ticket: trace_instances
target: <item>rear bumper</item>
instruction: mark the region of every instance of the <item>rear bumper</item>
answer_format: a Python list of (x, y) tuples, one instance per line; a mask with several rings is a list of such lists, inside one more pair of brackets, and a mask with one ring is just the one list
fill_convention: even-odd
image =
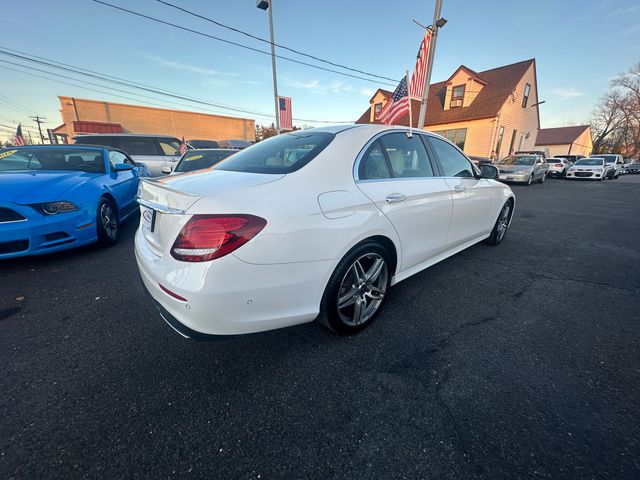
[(97, 232), (95, 222), (95, 215), (86, 209), (53, 215), (44, 215), (36, 211), (31, 207), (14, 204), (3, 204), (4, 207), (9, 208), (21, 214), (25, 220), (0, 224), (0, 259), (3, 259), (50, 253), (91, 243), (97, 240)]
[(210, 262), (179, 262), (167, 253), (159, 255), (150, 250), (139, 228), (135, 240), (136, 259), (142, 281), (163, 319), (181, 335), (198, 340), (209, 340), (213, 337), (244, 334), (270, 330), (313, 321), (319, 313), (320, 302), (326, 285), (335, 265), (334, 261), (260, 265), (247, 263), (230, 254)]

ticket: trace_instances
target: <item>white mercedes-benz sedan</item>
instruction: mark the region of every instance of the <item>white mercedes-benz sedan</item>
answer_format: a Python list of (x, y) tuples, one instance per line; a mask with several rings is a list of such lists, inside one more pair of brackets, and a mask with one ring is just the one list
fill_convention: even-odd
[(303, 130), (276, 136), (238, 152), (209, 169), (156, 179), (142, 179), (138, 194), (141, 211), (140, 225), (135, 238), (135, 253), (142, 280), (163, 319), (181, 335), (198, 340), (268, 330), (318, 320), (338, 333), (353, 334), (372, 322), (382, 306), (390, 287), (414, 274), (482, 240), (497, 246), (505, 238), (516, 203), (511, 188), (495, 180), (498, 170), (485, 164), (480, 172), (457, 146), (441, 137), (422, 131), (410, 134), (406, 128), (371, 125), (350, 125)]

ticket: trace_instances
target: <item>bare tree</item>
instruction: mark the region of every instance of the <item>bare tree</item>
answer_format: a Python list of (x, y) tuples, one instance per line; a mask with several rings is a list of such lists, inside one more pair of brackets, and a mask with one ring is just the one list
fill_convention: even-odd
[(640, 151), (640, 62), (612, 81), (612, 85), (609, 91), (603, 96), (593, 112), (592, 125), (592, 130), (594, 134), (593, 148), (594, 152), (608, 151), (621, 153), (627, 156), (636, 156)]

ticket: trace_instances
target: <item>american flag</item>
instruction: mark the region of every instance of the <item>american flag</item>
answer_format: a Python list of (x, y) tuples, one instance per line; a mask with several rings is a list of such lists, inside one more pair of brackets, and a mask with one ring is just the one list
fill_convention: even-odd
[(278, 96), (279, 110), (279, 114), (280, 130), (293, 130), (292, 119), (292, 105), (290, 97), (282, 97)]
[(182, 140), (180, 146), (180, 151), (181, 155), (184, 155), (188, 150), (188, 148), (184, 137), (183, 135)]
[(14, 140), (14, 144), (17, 146), (24, 146), (25, 144), (24, 138), (22, 132), (21, 124), (19, 124), (16, 130), (16, 132)]
[(415, 98), (422, 98), (424, 91), (428, 60), (430, 47), (431, 37), (432, 34), (430, 30), (427, 30), (424, 36), (418, 52), (415, 68), (410, 82), (409, 93), (410, 97)]
[(382, 123), (391, 125), (403, 115), (409, 112), (409, 103), (406, 77), (403, 78), (393, 93), (392, 97), (378, 114), (377, 119)]

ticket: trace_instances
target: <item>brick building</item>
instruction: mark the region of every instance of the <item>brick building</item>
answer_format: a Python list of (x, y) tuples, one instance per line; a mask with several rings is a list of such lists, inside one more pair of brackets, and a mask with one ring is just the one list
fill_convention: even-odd
[(61, 113), (63, 124), (51, 131), (51, 135), (58, 141), (69, 140), (79, 133), (140, 133), (170, 135), (178, 138), (219, 140), (234, 139), (255, 141), (255, 121), (251, 119), (134, 105), (59, 96)]

